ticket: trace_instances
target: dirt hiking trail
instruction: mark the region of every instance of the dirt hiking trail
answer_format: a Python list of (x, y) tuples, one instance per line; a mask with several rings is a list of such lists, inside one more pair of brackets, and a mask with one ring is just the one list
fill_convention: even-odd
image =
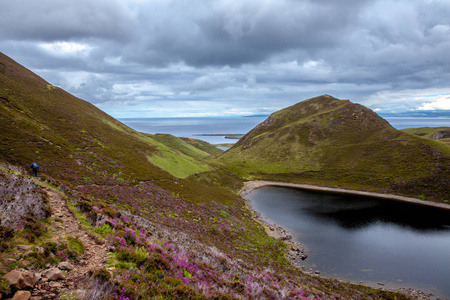
[(59, 218), (60, 222), (53, 221), (54, 225), (53, 227), (55, 236), (51, 238), (55, 241), (69, 237), (77, 237), (83, 242), (85, 249), (83, 254), (72, 263), (73, 268), (65, 273), (65, 279), (54, 281), (43, 282), (42, 280), (37, 283), (33, 291), (31, 299), (34, 300), (53, 299), (57, 299), (60, 294), (68, 291), (75, 290), (86, 280), (89, 270), (93, 270), (104, 267), (107, 260), (107, 247), (104, 242), (91, 236), (83, 229), (80, 223), (68, 207), (66, 198), (60, 193), (49, 188), (45, 188), (46, 193), (48, 194), (54, 220)]

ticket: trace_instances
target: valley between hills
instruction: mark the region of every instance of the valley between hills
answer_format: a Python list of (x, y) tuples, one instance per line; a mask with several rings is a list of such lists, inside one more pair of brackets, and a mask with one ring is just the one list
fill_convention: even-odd
[[(275, 113), (240, 139), (232, 148), (224, 152), (205, 142), (162, 134), (152, 135), (135, 131), (90, 104), (52, 85), (5, 55), (0, 54), (0, 121), (2, 125), (0, 149), (0, 299), (284, 299), (428, 299), (429, 295), (413, 290), (389, 291), (304, 273), (292, 263), (286, 254), (291, 246), (282, 239), (270, 237), (239, 192), (247, 181), (259, 180), (340, 188), (411, 197), (446, 206), (450, 198), (450, 149), (446, 128), (424, 131), (398, 131), (373, 112), (362, 106), (326, 95), (306, 100)], [(28, 167), (34, 160), (41, 166), (37, 178), (32, 177)]]

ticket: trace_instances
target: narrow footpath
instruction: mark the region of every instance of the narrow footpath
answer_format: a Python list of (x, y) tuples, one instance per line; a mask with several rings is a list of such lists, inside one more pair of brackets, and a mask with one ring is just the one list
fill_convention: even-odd
[(94, 270), (103, 267), (107, 260), (107, 245), (102, 241), (89, 235), (82, 228), (81, 224), (68, 208), (65, 197), (60, 193), (47, 187), (45, 190), (48, 195), (53, 214), (54, 219), (59, 218), (63, 222), (54, 222), (53, 228), (55, 235), (53, 238), (55, 241), (69, 237), (77, 237), (83, 242), (85, 249), (83, 255), (73, 262), (71, 268), (64, 274), (64, 278), (56, 281), (39, 281), (34, 288), (31, 299), (33, 300), (56, 299), (60, 294), (68, 291), (75, 290), (84, 282), (87, 277), (89, 270)]

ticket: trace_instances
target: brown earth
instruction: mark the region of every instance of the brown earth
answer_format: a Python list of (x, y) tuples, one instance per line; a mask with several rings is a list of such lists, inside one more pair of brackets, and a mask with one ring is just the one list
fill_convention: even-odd
[(88, 277), (88, 271), (103, 268), (107, 260), (107, 246), (105, 242), (94, 236), (88, 234), (82, 227), (80, 223), (69, 209), (67, 205), (67, 200), (62, 194), (52, 189), (46, 188), (45, 190), (49, 197), (50, 204), (52, 208), (54, 218), (59, 218), (63, 222), (54, 226), (55, 234), (53, 238), (55, 241), (62, 238), (69, 237), (77, 237), (84, 243), (85, 250), (82, 256), (72, 263), (73, 269), (66, 273), (65, 279), (57, 281), (51, 281), (43, 282), (42, 280), (37, 283), (33, 291), (31, 300), (56, 299), (62, 293), (74, 290), (81, 287), (85, 282)]

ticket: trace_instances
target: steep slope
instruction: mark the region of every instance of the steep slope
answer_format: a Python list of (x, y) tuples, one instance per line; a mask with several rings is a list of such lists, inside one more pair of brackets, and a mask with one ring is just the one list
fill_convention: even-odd
[[(43, 173), (55, 175), (59, 178), (70, 182), (92, 180), (99, 183), (107, 182), (112, 176), (130, 178), (141, 180), (170, 178), (174, 176), (184, 178), (192, 174), (210, 170), (209, 166), (202, 162), (196, 157), (191, 157), (169, 147), (147, 135), (139, 133), (126, 126), (87, 102), (73, 96), (59, 88), (55, 87), (6, 56), (0, 53), (0, 122), (2, 130), (1, 135), (0, 152), (2, 160), (25, 166), (36, 160), (40, 165)], [(185, 143), (178, 138), (179, 143)], [(203, 151), (203, 156), (209, 155)], [(186, 170), (180, 173), (179, 169)]]
[[(352, 103), (347, 100), (340, 100), (327, 95), (309, 99), (274, 113), (262, 123), (257, 126), (247, 134), (234, 146), (217, 159), (219, 164), (249, 179), (273, 179), (300, 182), (308, 182), (329, 185), (341, 185), (352, 188), (376, 189), (389, 187), (413, 180), (430, 178), (435, 172), (448, 172), (450, 148), (444, 144), (419, 138), (394, 129), (389, 123), (364, 106)], [(436, 188), (445, 190), (449, 186), (445, 184)], [(439, 194), (439, 198), (448, 196)], [(429, 197), (436, 196), (431, 193)]]

